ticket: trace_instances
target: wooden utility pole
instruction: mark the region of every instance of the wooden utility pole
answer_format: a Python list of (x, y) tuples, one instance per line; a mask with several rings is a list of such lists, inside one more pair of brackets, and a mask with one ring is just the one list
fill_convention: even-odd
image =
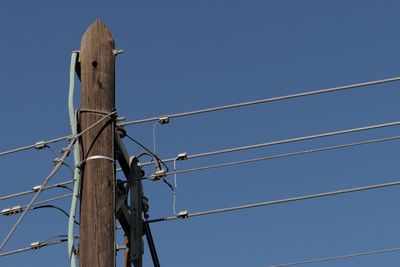
[[(112, 159), (114, 158), (114, 122), (110, 116), (82, 136), (82, 176), (80, 220), (79, 267), (115, 267), (115, 221), (114, 217), (115, 195), (115, 164)], [(80, 123), (82, 131), (101, 119), (115, 109), (115, 71), (114, 40), (111, 33), (103, 22), (95, 20), (82, 37), (80, 52), (81, 100)]]

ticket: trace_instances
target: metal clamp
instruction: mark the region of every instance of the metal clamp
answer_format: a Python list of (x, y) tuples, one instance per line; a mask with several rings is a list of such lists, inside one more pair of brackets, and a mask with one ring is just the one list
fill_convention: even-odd
[(95, 155), (93, 156), (87, 157), (86, 159), (80, 162), (79, 167), (80, 169), (84, 163), (85, 164), (88, 161), (93, 160), (102, 159), (110, 161), (113, 163), (116, 161), (112, 158), (107, 156), (101, 155)]
[(78, 112), (81, 113), (94, 113), (102, 115), (107, 115), (110, 113), (108, 112), (99, 110), (89, 109), (83, 109), (82, 108), (78, 109)]

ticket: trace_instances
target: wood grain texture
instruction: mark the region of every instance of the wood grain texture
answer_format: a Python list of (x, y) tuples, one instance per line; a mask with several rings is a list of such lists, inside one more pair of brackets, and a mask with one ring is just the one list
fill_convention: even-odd
[[(115, 247), (114, 242), (115, 234), (114, 203), (115, 163), (104, 159), (88, 160), (83, 166), (82, 177), (80, 223), (79, 267), (115, 267)], [(114, 40), (111, 33), (103, 22), (96, 20), (90, 26), (84, 34), (81, 41), (80, 55), (81, 65), (81, 110), (89, 109), (109, 113), (115, 109), (115, 77)], [(111, 117), (87, 132), (82, 137), (82, 154), (83, 160), (91, 156), (100, 155), (114, 158), (113, 136), (114, 132), (114, 124)], [(102, 118), (105, 115), (82, 111), (81, 116), (81, 129), (83, 130)]]

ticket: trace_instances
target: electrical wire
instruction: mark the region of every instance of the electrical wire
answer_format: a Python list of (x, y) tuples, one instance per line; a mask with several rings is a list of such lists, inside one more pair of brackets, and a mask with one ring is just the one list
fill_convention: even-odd
[[(37, 146), (38, 142), (37, 143), (30, 145), (25, 146), (9, 150), (1, 152), (0, 151), (0, 156), (2, 156), (18, 152), (35, 148)], [(59, 137), (57, 138), (44, 141), (38, 141), (42, 143), (40, 144), (46, 145), (63, 141), (67, 140), (71, 138), (71, 136), (62, 136), (64, 137)]]
[[(39, 209), (48, 208), (52, 208), (57, 210), (61, 212), (66, 216), (69, 217), (69, 214), (63, 209), (57, 206), (53, 205), (39, 205), (41, 206), (36, 206), (32, 208), (32, 210)], [(74, 223), (77, 225), (80, 225), (80, 223), (75, 220), (74, 219)]]
[[(202, 109), (198, 110), (167, 115), (167, 117), (172, 118), (184, 117), (189, 116), (219, 111), (237, 108), (266, 103), (274, 102), (291, 99), (321, 94), (334, 92), (347, 90), (357, 88), (375, 85), (399, 81), (400, 77), (395, 77), (391, 78), (358, 83), (342, 86), (323, 89), (316, 90), (276, 97), (261, 99), (253, 101), (245, 102), (234, 104), (226, 105), (210, 108)], [(121, 123), (118, 125), (124, 126), (144, 123), (158, 121), (161, 116), (142, 119), (134, 120)]]
[(174, 181), (176, 181), (176, 174), (180, 174), (207, 170), (212, 169), (225, 167), (229, 167), (237, 165), (252, 163), (261, 161), (265, 161), (282, 158), (297, 156), (314, 153), (333, 150), (358, 146), (389, 141), (400, 140), (400, 135), (396, 136), (369, 140), (351, 143), (313, 149), (304, 150), (295, 152), (279, 154), (270, 156), (256, 158), (238, 161), (230, 162), (219, 164), (205, 166), (194, 168), (179, 170), (175, 170), (175, 160), (174, 163), (174, 171), (165, 174), (168, 175), (174, 175)]
[(59, 185), (56, 187), (61, 188), (63, 188), (71, 192), (72, 193), (73, 193), (73, 189), (70, 188), (70, 187), (63, 185)]
[[(323, 133), (305, 136), (292, 138), (281, 140), (262, 143), (251, 145), (239, 147), (225, 149), (208, 152), (190, 155), (187, 155), (187, 159), (191, 159), (204, 157), (211, 156), (228, 153), (236, 152), (240, 151), (272, 146), (297, 142), (315, 139), (334, 136), (364, 131), (382, 128), (400, 125), (400, 121), (394, 121), (396, 122), (391, 122), (373, 125), (355, 128)], [(166, 163), (174, 161), (175, 157), (173, 158), (165, 159), (161, 160)], [(145, 166), (153, 164), (152, 162), (146, 162), (140, 165)]]
[[(67, 198), (73, 195), (71, 194), (65, 194), (60, 196), (54, 197), (40, 201), (34, 204), (29, 208), (30, 210), (34, 209), (34, 208), (47, 203), (62, 199)], [(28, 208), (29, 205), (25, 205), (20, 207), (20, 211), (19, 213), (23, 211)], [(14, 215), (12, 214), (7, 215), (3, 213), (3, 215), (7, 216)]]
[[(67, 235), (59, 235), (61, 236), (56, 236), (48, 239), (44, 241), (40, 241), (32, 242), (30, 246), (5, 252), (0, 254), (0, 257), (8, 256), (14, 254), (25, 252), (31, 250), (35, 250), (54, 245), (60, 244), (66, 242), (67, 242), (67, 238), (63, 238), (56, 240), (52, 241), (48, 241), (50, 240), (59, 237), (63, 237)], [(73, 237), (76, 238), (78, 237)]]
[(60, 159), (55, 165), (50, 173), (44, 180), (41, 186), (23, 212), (9, 232), (0, 246), (0, 252), (2, 251), (4, 247), (11, 237), (21, 222), (36, 200), (42, 192), (44, 187), (47, 185), (50, 180), (57, 172), (62, 165), (62, 163), (66, 158), (69, 153), (71, 148), (75, 142), (76, 140), (77, 139), (72, 139), (69, 144), (67, 148), (65, 149), (64, 150)]
[(153, 130), (152, 135), (153, 133), (153, 153), (156, 154), (157, 154), (156, 151), (156, 128), (159, 122), (158, 121), (154, 123)]
[(162, 221), (166, 221), (175, 220), (183, 218), (195, 217), (208, 215), (228, 212), (259, 207), (265, 206), (269, 206), (279, 204), (301, 201), (309, 199), (315, 199), (329, 196), (345, 194), (376, 189), (396, 186), (400, 185), (400, 180), (392, 182), (377, 184), (366, 186), (352, 188), (333, 191), (314, 194), (305, 195), (301, 196), (269, 201), (255, 203), (224, 208), (205, 211), (186, 214), (184, 217), (172, 216), (147, 221), (150, 223), (153, 223)]
[[(163, 160), (162, 160), (155, 154), (139, 142), (127, 134), (126, 133), (126, 137), (141, 147), (146, 151), (153, 156), (156, 162), (157, 162), (158, 168), (160, 168), (159, 163), (160, 163), (166, 168), (166, 172), (169, 172), (169, 168), (168, 167)], [(155, 164), (152, 162), (150, 162), (146, 165)], [(141, 166), (144, 166), (142, 163)]]
[(31, 250), (35, 250), (40, 249), (44, 247), (48, 247), (54, 245), (56, 245), (62, 243), (67, 242), (67, 241), (66, 237), (65, 239), (62, 239), (54, 241), (43, 243), (39, 243), (39, 246), (37, 247), (28, 246), (28, 247), (18, 249), (6, 252), (0, 254), (0, 257), (7, 256)]
[[(76, 210), (80, 192), (80, 168), (76, 167), (80, 165), (80, 148), (79, 143), (74, 144), (73, 157), (75, 168), (73, 172), (74, 182), (73, 192), (71, 200), (70, 210), (68, 216), (68, 254), (70, 261), (70, 267), (76, 267), (76, 257), (77, 257), (74, 246), (74, 227)], [(74, 110), (74, 99), (75, 77), (75, 69), (77, 60), (79, 55), (78, 52), (73, 52), (71, 56), (70, 71), (69, 89), (68, 94), (68, 109), (70, 122), (71, 132), (72, 135), (78, 135), (77, 126), (77, 114)]]
[[(218, 111), (249, 106), (259, 104), (291, 99), (314, 95), (339, 91), (381, 84), (399, 81), (400, 77), (392, 77), (394, 78), (383, 79), (366, 82), (347, 85), (345, 86), (335, 87), (311, 91), (288, 95), (269, 98), (252, 101), (233, 104), (198, 110), (168, 115), (169, 118), (175, 118), (188, 116)], [(124, 122), (119, 124), (121, 126), (137, 124), (158, 121), (161, 116), (143, 119)], [(0, 151), (0, 156), (18, 152), (30, 149), (35, 148), (36, 144), (20, 147), (1, 152)], [(72, 136), (69, 135), (61, 137), (44, 141), (44, 144), (49, 144), (58, 142), (70, 139)]]
[[(33, 209), (31, 208), (36, 207), (43, 204), (51, 202), (62, 199), (67, 198), (72, 196), (72, 194), (65, 194), (60, 196), (49, 198), (50, 199), (46, 199), (42, 201), (40, 201), (31, 206), (30, 210), (31, 209)], [(22, 209), (27, 209), (29, 205), (24, 205), (26, 206), (22, 206)]]
[[(40, 141), (33, 144), (16, 148), (0, 152), (0, 157), (3, 156), (10, 154), (19, 152), (31, 149), (36, 148), (39, 142), (42, 145), (46, 145), (63, 141), (67, 141), (79, 137), (84, 133), (82, 132), (76, 136), (68, 135), (52, 139)], [(107, 117), (116, 114), (116, 110), (104, 116)], [(97, 125), (97, 124), (93, 125), (92, 125), (86, 129), (85, 128), (85, 132), (93, 127)], [(100, 121), (96, 122), (100, 124)]]
[(273, 265), (269, 267), (284, 267), (295, 266), (304, 265), (322, 262), (336, 260), (340, 260), (353, 258), (357, 257), (366, 256), (377, 254), (387, 253), (392, 252), (396, 252), (400, 251), (400, 247), (397, 247), (393, 248), (385, 249), (370, 251), (364, 252), (337, 256), (321, 258), (309, 260), (294, 262), (283, 264)]
[[(0, 197), (0, 201), (8, 199), (22, 196), (34, 193), (37, 191), (32, 188), (33, 189), (21, 192), (8, 195)], [(59, 183), (46, 186), (43, 190), (44, 191), (59, 187), (66, 188), (68, 187), (63, 187), (69, 184), (73, 183), (73, 180), (68, 180)]]
[(173, 212), (176, 216), (177, 215), (176, 208), (176, 199), (177, 183), (177, 179), (176, 162), (177, 161), (176, 158), (173, 162), (173, 179), (174, 183), (173, 188), (174, 186), (173, 195)]
[(50, 151), (53, 155), (56, 159), (57, 158), (57, 154), (52, 148), (49, 144), (44, 144), (44, 148), (45, 147), (50, 150)]

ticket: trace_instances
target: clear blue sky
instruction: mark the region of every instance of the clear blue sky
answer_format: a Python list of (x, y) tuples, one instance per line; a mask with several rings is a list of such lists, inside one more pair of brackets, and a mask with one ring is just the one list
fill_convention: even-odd
[[(5, 1), (0, 10), (1, 55), (0, 74), (2, 95), (0, 101), (2, 124), (0, 151), (64, 135), (70, 134), (67, 105), (68, 71), (71, 51), (79, 49), (80, 38), (92, 21), (99, 17), (108, 25), (114, 36), (117, 49), (125, 49), (125, 54), (118, 56), (116, 67), (117, 109), (119, 114), (130, 119), (137, 119), (371, 80), (399, 75), (400, 22), (398, 1), (227, 1), (74, 1)], [(151, 225), (162, 266), (238, 266), (265, 267), (274, 264), (400, 246), (399, 213), (400, 187), (334, 197), (156, 224)], [(171, 158), (179, 152), (197, 153), (399, 120), (399, 83), (361, 89), (173, 120), (157, 129), (157, 153), (162, 158)], [(398, 159), (400, 144), (396, 141), (291, 158), (178, 176), (178, 209), (193, 212), (391, 181), (399, 179)], [(46, 150), (36, 150), (0, 157), (0, 195), (23, 191), (41, 182), (51, 169), (53, 156)], [(394, 135), (400, 133), (397, 127), (368, 132), (249, 151), (178, 163), (181, 169)], [(31, 242), (67, 232), (67, 218), (57, 211), (44, 209), (30, 212), (5, 250), (28, 246)], [(57, 246), (1, 258), (0, 266), (69, 266), (66, 243)], [(155, 218), (172, 215), (172, 195), (163, 183), (144, 182), (144, 191), (150, 199), (150, 215)], [(400, 252), (311, 265), (327, 267), (346, 266), (394, 266), (400, 262)], [(152, 148), (152, 123), (125, 128), (134, 137)], [(4, 236), (18, 217), (0, 217), (0, 239)], [(0, 208), (28, 203), (29, 197), (0, 202)], [(70, 177), (70, 172), (65, 167), (52, 182), (62, 181)], [(66, 193), (59, 189), (44, 193), (41, 199)], [(126, 140), (131, 155), (142, 151)], [(68, 210), (69, 199), (54, 203)], [(149, 253), (146, 247), (145, 266), (150, 266)], [(58, 150), (66, 143), (52, 146)]]

